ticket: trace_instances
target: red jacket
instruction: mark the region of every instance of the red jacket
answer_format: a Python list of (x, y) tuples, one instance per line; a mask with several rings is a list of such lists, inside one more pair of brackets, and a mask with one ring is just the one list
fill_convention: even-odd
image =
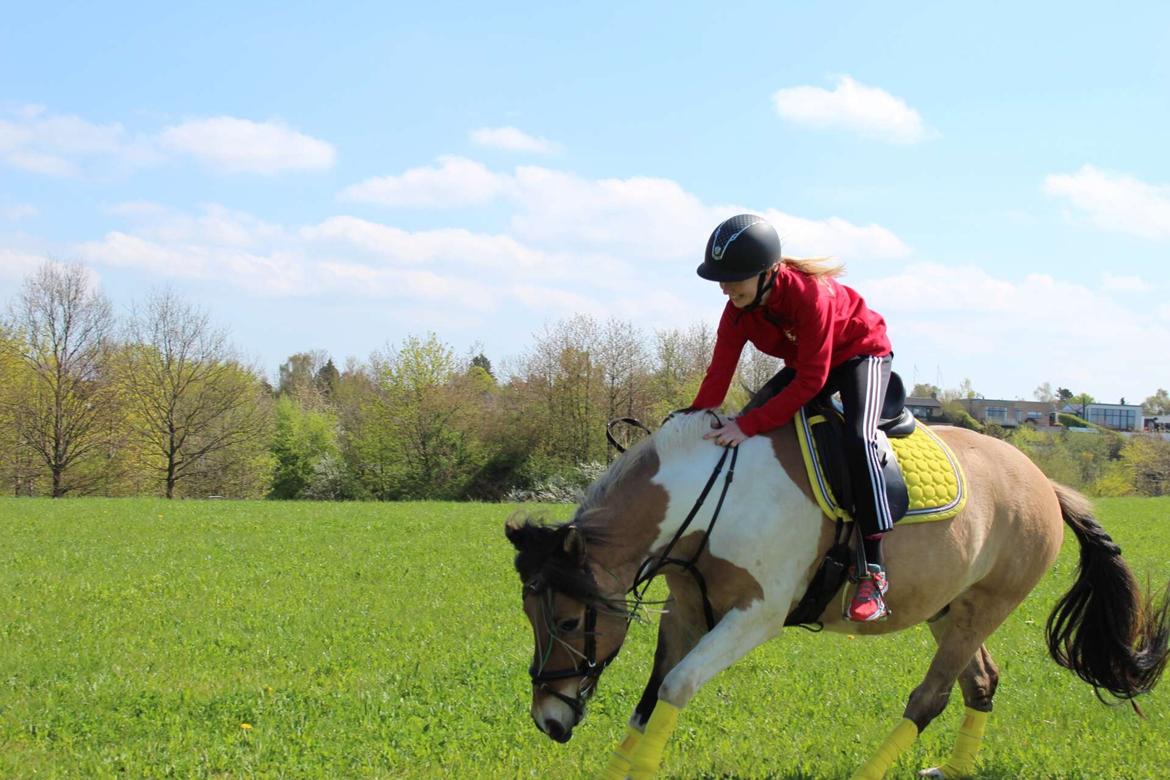
[(831, 369), (851, 358), (862, 355), (884, 356), (892, 352), (884, 319), (870, 309), (855, 291), (830, 277), (813, 277), (781, 264), (775, 283), (764, 304), (751, 311), (742, 311), (728, 301), (719, 324), (712, 361), (692, 408), (714, 408), (723, 403), (745, 343), (749, 341), (764, 353), (780, 358), (796, 372), (795, 379), (777, 395), (762, 406), (737, 418), (736, 422), (745, 434), (753, 435), (771, 430), (789, 422), (800, 408), (823, 389)]

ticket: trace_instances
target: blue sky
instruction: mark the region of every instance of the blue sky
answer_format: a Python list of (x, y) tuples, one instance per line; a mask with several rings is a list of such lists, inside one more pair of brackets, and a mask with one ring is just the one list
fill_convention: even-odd
[(835, 256), (847, 264), (846, 278), (889, 322), (898, 368), (907, 379), (956, 386), (966, 376), (988, 397), (1027, 398), (1044, 381), (1111, 401), (1138, 401), (1170, 383), (1159, 354), (1170, 336), (1166, 259), (1170, 259), (1170, 5), (1128, 2), (1108, 11), (1089, 3), (877, 4), (757, 4), (631, 3), (575, 9), (559, 4), (319, 4), (282, 2), (161, 7), (156, 4), (10, 4), (0, 31), (0, 301), (10, 301), (28, 271), (47, 258), (84, 263), (121, 311), (164, 284), (209, 310), (239, 349), (270, 374), (292, 352), (323, 348), (340, 363), (431, 329), (462, 353), (479, 344), (496, 364), (521, 354), (545, 324), (576, 313), (630, 319), (647, 330), (716, 322), (722, 304), (717, 289), (693, 275), (707, 236), (718, 220), (743, 210), (764, 213), (778, 225), (788, 254)]

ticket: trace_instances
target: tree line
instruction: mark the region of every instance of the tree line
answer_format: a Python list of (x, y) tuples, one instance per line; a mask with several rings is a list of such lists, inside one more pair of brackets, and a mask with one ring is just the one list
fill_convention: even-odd
[[(243, 359), (206, 313), (168, 290), (152, 294), (120, 319), (81, 266), (47, 263), (27, 278), (0, 323), (0, 484), (9, 495), (83, 495), (358, 500), (568, 498), (598, 475), (615, 453), (605, 440), (605, 422), (628, 416), (653, 423), (693, 400), (713, 350), (715, 332), (706, 324), (647, 333), (628, 322), (577, 315), (546, 326), (523, 354), (498, 367), (479, 350), (460, 356), (434, 333), (411, 337), (338, 367), (326, 352), (294, 353), (281, 365), (275, 385)], [(1114, 494), (1167, 492), (1170, 444), (1151, 437), (1102, 437), (1082, 445), (1079, 436), (1049, 439), (1025, 432), (1014, 441), (1054, 477), (1078, 487)], [(725, 406), (736, 409), (780, 367), (777, 360), (748, 348)], [(952, 409), (957, 424), (972, 424)]]

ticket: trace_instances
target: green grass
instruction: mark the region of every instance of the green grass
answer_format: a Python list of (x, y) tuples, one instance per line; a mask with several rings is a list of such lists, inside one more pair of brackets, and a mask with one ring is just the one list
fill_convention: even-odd
[[(460, 504), (349, 504), (0, 499), (0, 778), (107, 777), (588, 777), (601, 769), (644, 685), (653, 654), (654, 628), (636, 625), (619, 661), (606, 673), (586, 718), (568, 745), (554, 744), (535, 729), (528, 716), (531, 638), (502, 525), (510, 506)], [(685, 711), (663, 767), (667, 777), (834, 778), (847, 776), (896, 723), (933, 650), (929, 632), (919, 627), (895, 637), (861, 640), (790, 630), (708, 684)], [(1163, 776), (1170, 761), (1170, 681), (1143, 702), (1149, 719), (1097, 703), (1091, 688), (1047, 659), (1042, 640), (1043, 620), (1071, 581), (1076, 543), (1070, 542), (1055, 570), (989, 643), (1003, 679), (982, 755), (982, 778), (1143, 778)], [(1121, 544), (1132, 569), (1158, 586), (1170, 578), (1170, 499), (1099, 500), (1099, 518)], [(959, 695), (889, 776), (905, 777), (944, 758), (961, 714)], [(557, 507), (550, 516), (566, 518), (570, 509)]]

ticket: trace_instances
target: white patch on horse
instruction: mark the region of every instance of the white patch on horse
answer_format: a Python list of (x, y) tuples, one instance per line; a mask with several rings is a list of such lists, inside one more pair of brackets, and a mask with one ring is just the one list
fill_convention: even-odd
[[(546, 731), (545, 726), (546, 722), (552, 721), (558, 724), (573, 724), (577, 716), (568, 705), (556, 697), (547, 695), (538, 703), (534, 701), (531, 710), (532, 717), (542, 731)], [(556, 689), (566, 695), (572, 696), (577, 692), (569, 686), (563, 686)]]
[[(712, 675), (780, 631), (792, 604), (803, 592), (805, 576), (817, 553), (822, 521), (820, 510), (793, 481), (776, 458), (770, 439), (757, 435), (740, 444), (734, 477), (708, 545), (711, 554), (747, 570), (759, 583), (765, 598), (745, 609), (733, 609), (669, 675), (663, 685), (664, 698), (680, 707)], [(675, 418), (654, 435), (660, 465), (653, 481), (663, 487), (669, 497), (667, 512), (654, 545), (657, 551), (667, 544), (689, 514), (724, 450), (701, 435), (710, 429), (710, 415), (696, 414)], [(731, 455), (687, 532), (705, 530), (710, 524)]]

